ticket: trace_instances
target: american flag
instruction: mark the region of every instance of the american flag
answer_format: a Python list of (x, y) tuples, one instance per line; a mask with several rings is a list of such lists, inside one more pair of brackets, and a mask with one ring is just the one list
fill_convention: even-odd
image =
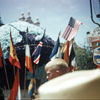
[(34, 57), (33, 62), (36, 64), (38, 64), (40, 59), (41, 48), (43, 44), (44, 43), (40, 41), (38, 45), (32, 54), (33, 59)]
[(69, 42), (72, 38), (73, 39), (77, 32), (79, 28), (79, 25), (82, 24), (80, 21), (76, 20), (75, 19), (71, 17), (69, 23), (64, 32), (62, 36), (65, 40), (69, 40)]

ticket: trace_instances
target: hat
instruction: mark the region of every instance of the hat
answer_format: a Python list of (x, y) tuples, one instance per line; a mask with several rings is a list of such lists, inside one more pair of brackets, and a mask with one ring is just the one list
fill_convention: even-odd
[(100, 99), (100, 69), (95, 69), (93, 70), (89, 70), (79, 71), (68, 73), (56, 78), (49, 81), (40, 86), (38, 90), (39, 96), (38, 100), (39, 99), (43, 99), (43, 100), (47, 99), (51, 100), (49, 99), (74, 99), (72, 100), (81, 99)]

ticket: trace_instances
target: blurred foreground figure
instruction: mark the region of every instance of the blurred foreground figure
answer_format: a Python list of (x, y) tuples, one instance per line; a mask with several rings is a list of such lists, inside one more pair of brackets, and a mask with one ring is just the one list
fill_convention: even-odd
[(47, 79), (50, 80), (57, 77), (62, 75), (66, 73), (67, 73), (67, 69), (68, 65), (67, 64), (63, 59), (54, 59), (50, 61), (46, 64), (45, 69), (47, 75)]
[(40, 88), (38, 90), (39, 94), (39, 98), (36, 99), (39, 100), (45, 100), (49, 99), (49, 100), (53, 99), (60, 100), (58, 99), (70, 100), (68, 99), (78, 100), (76, 99), (80, 100), (85, 99), (83, 100), (94, 99), (92, 100), (100, 99), (100, 69), (96, 69), (92, 70), (87, 70), (81, 71), (77, 71), (70, 73), (65, 74), (61, 76), (47, 82), (40, 86)]
[(4, 100), (4, 96), (2, 88), (0, 88), (0, 100)]

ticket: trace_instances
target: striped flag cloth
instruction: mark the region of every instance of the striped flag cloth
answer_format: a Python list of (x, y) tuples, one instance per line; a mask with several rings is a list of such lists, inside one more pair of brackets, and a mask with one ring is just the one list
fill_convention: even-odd
[(68, 68), (69, 72), (73, 71), (77, 66), (76, 67), (75, 54), (74, 48), (72, 43), (70, 47), (72, 48), (70, 48), (69, 61), (68, 65), (69, 67)]
[(70, 54), (69, 59), (69, 66), (72, 66), (72, 62), (74, 62), (75, 58), (75, 53), (74, 48), (72, 43)]
[(35, 70), (34, 68), (34, 73), (32, 75), (31, 81), (30, 81), (28, 89), (28, 94), (30, 97), (34, 94), (32, 93), (36, 93), (36, 85), (35, 74)]
[(2, 62), (3, 52), (2, 54), (1, 42), (0, 44), (0, 67), (1, 69), (3, 65)]
[(25, 60), (25, 65), (28, 70), (32, 73), (33, 73), (32, 63), (31, 58), (30, 52), (30, 48), (28, 44), (26, 44), (26, 48), (25, 55), (26, 53)]
[(64, 59), (68, 65), (69, 61), (69, 51), (70, 43), (71, 42), (67, 41), (64, 48), (63, 53), (64, 51)]
[(54, 47), (51, 53), (49, 58), (52, 60), (53, 59), (58, 58), (60, 57), (56, 55), (60, 55), (57, 53), (61, 53), (59, 52), (60, 50), (59, 51), (60, 47), (60, 40), (58, 35), (58, 38)]
[(19, 60), (17, 56), (16, 50), (13, 44), (12, 36), (11, 35), (11, 31), (10, 34), (10, 50), (9, 57), (9, 61), (12, 65), (18, 67), (16, 68), (21, 68)]
[(18, 99), (19, 100), (21, 100), (21, 97), (18, 97), (18, 95), (19, 93), (18, 92), (20, 87), (19, 82), (19, 69), (17, 67), (17, 70), (14, 83), (12, 89), (8, 100), (17, 100), (17, 97)]
[(62, 36), (64, 39), (69, 41), (74, 38), (74, 37), (78, 31), (80, 24), (82, 24), (80, 21), (76, 20), (75, 19), (71, 17), (67, 27), (66, 28)]
[(73, 71), (72, 70), (74, 66), (73, 67), (72, 63), (75, 57), (75, 54), (73, 46), (73, 41), (67, 41), (66, 43), (63, 51), (64, 55), (64, 59), (68, 65), (69, 66), (68, 69), (69, 71)]
[(38, 64), (40, 59), (41, 49), (43, 45), (43, 42), (40, 41), (36, 48), (32, 54), (34, 64)]
[(18, 88), (17, 100), (21, 100), (21, 93), (20, 84)]
[(27, 35), (28, 33), (28, 29), (27, 27), (26, 40), (26, 45), (25, 58), (25, 65), (28, 70), (32, 73), (33, 73), (32, 63), (31, 59), (30, 48), (28, 43), (28, 39)]

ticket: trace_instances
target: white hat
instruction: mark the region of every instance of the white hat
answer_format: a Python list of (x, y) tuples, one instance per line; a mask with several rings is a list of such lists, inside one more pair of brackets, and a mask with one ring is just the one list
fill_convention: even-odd
[(95, 70), (90, 70), (78, 71), (70, 73), (68, 73), (56, 78), (49, 81), (40, 86), (38, 90), (39, 94), (39, 98), (37, 99), (43, 99), (43, 100), (47, 99), (51, 100), (49, 99), (74, 99), (72, 100), (80, 99), (78, 100), (83, 99), (100, 99), (100, 69), (93, 69)]

